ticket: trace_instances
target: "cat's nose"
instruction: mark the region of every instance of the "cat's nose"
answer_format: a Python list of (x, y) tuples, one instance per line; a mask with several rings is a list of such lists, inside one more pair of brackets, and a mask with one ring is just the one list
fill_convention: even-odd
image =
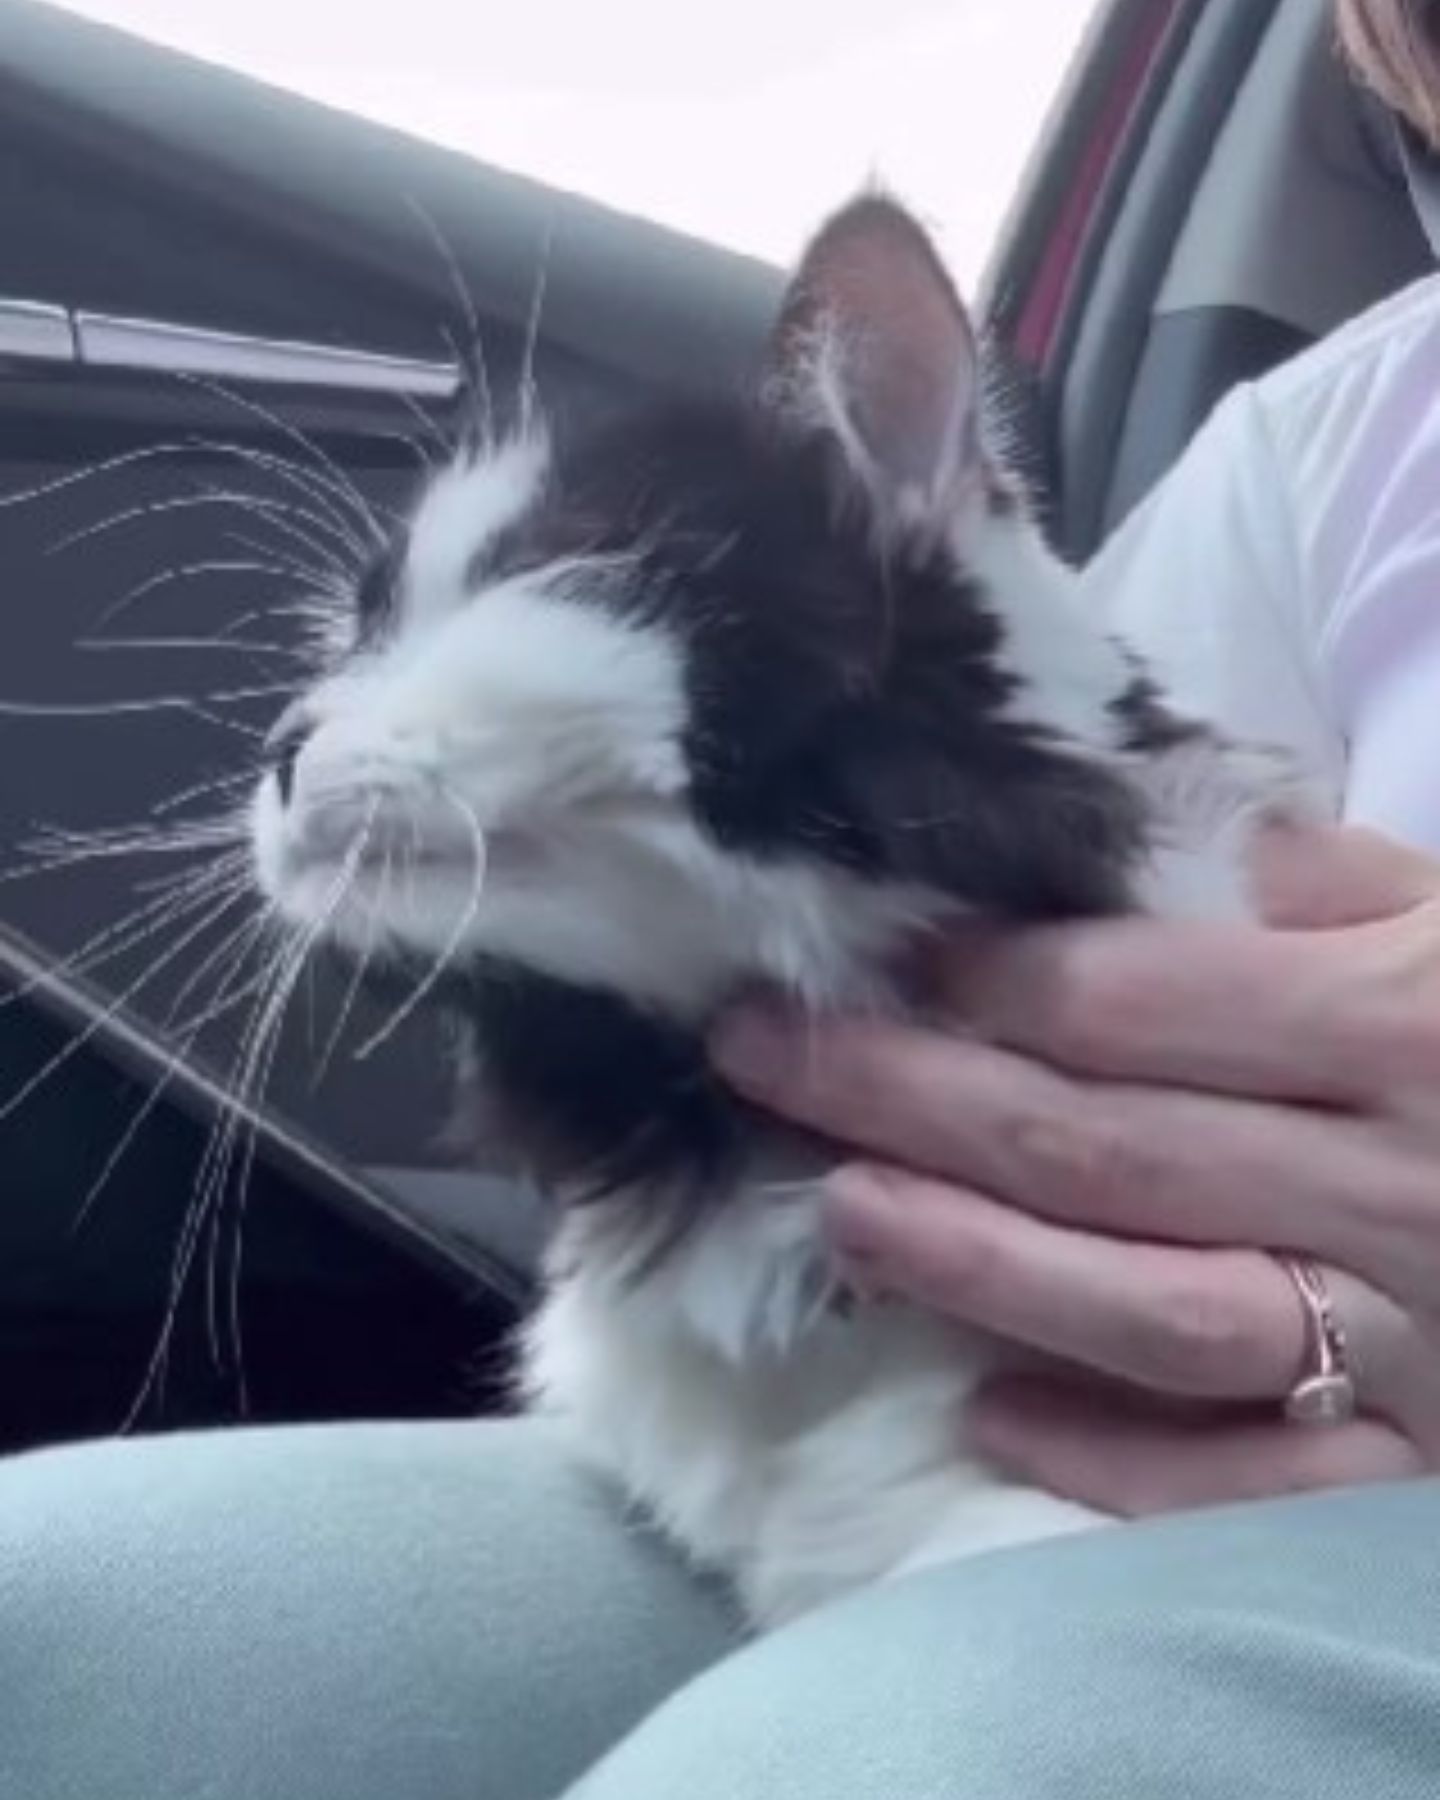
[(296, 703), (287, 708), (274, 725), (265, 740), (263, 752), (266, 764), (274, 775), (282, 804), (289, 806), (294, 790), (296, 767), (300, 754), (315, 728), (315, 721), (302, 704)]

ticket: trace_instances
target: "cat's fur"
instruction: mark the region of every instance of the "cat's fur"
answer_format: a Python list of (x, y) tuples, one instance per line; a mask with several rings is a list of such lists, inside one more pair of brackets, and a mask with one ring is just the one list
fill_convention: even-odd
[(577, 1453), (610, 1473), (699, 1561), (733, 1576), (756, 1620), (769, 1623), (898, 1569), (1094, 1523), (1082, 1509), (1004, 1484), (965, 1450), (963, 1407), (978, 1374), (999, 1352), (933, 1316), (838, 1295), (818, 1228), (818, 1148), (769, 1130), (710, 1073), (702, 1036), (724, 1002), (755, 981), (780, 987), (804, 1008), (905, 1008), (896, 961), (913, 936), (966, 913), (1030, 920), (1124, 911), (1243, 913), (1245, 847), (1258, 815), (1278, 802), (1266, 762), (1173, 715), (1134, 659), (1075, 607), (1070, 575), (1048, 554), (1016, 488), (984, 445), (975, 341), (927, 236), (896, 204), (869, 195), (821, 230), (792, 282), (759, 392), (708, 406), (651, 409), (572, 441), (536, 424), (499, 442), (479, 431), (421, 497), (406, 527), (360, 588), (352, 637), (281, 729), (253, 808), (260, 884), (297, 927), (341, 944), (371, 946), (419, 980), (443, 956), (443, 993), (472, 1031), (487, 1090), (563, 1210), (524, 1357), (530, 1403), (564, 1424)]

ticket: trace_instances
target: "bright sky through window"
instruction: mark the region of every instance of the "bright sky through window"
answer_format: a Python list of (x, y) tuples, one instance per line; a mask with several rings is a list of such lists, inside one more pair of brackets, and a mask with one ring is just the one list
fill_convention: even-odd
[(788, 260), (813, 222), (872, 174), (885, 178), (935, 226), (963, 283), (974, 281), (1094, 0), (738, 0), (700, 9), (653, 0), (412, 0), (401, 7), (363, 7), (350, 0), (66, 0), (68, 8), (596, 199), (778, 262)]

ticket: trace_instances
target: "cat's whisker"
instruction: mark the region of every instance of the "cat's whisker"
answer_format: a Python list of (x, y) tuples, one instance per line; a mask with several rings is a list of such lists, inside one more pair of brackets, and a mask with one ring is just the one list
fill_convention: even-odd
[(455, 794), (441, 788), (441, 793), (465, 822), (471, 837), (473, 868), (471, 893), (447, 941), (427, 972), (402, 1004), (381, 1027), (361, 1044), (354, 1054), (357, 1061), (365, 1060), (394, 1035), (403, 1023), (417, 1011), (449, 970), (459, 949), (472, 929), (483, 899), (487, 858), (484, 834), (472, 809)]
[[(318, 506), (337, 530), (353, 537), (353, 518), (336, 501), (334, 488), (314, 470), (273, 452), (249, 446), (220, 443), (211, 444), (201, 439), (201, 447), (224, 451), (276, 476)], [(354, 540), (359, 548), (363, 549), (358, 540)]]
[(519, 377), (521, 436), (528, 437), (534, 435), (537, 427), (538, 397), (536, 378), (536, 364), (543, 312), (548, 286), (553, 245), (553, 224), (547, 221), (545, 235), (537, 269), (537, 276), (528, 319)]
[[(0, 509), (39, 502), (105, 475), (168, 459), (231, 458), (266, 470), (315, 497), (315, 488), (309, 484), (320, 481), (316, 471), (269, 451), (223, 439), (195, 434), (141, 446), (103, 459), (85, 467), (0, 496)], [(272, 415), (265, 415), (267, 424), (281, 430), (280, 422)], [(330, 499), (330, 489), (323, 489)]]
[(405, 451), (415, 462), (417, 469), (426, 474), (433, 474), (438, 466), (437, 457), (417, 437), (397, 430), (374, 430), (369, 434), (374, 442), (392, 444)]
[[(198, 866), (186, 866), (145, 884), (137, 884), (137, 892), (153, 896), (95, 934), (95, 938), (72, 954), (88, 959), (93, 950), (101, 949), (127, 932), (135, 931), (147, 923), (153, 910), (190, 895), (201, 895), (213, 887), (232, 882), (237, 886), (249, 878), (244, 858), (237, 854), (233, 866), (229, 859), (198, 859)], [(66, 859), (37, 872), (48, 874), (72, 866)], [(54, 968), (69, 968), (68, 958), (48, 966)], [(115, 957), (129, 946), (116, 944)], [(104, 962), (113, 954), (107, 948)]]
[(243, 737), (257, 745), (262, 744), (267, 735), (265, 730), (222, 715), (197, 704), (190, 709), (194, 717), (218, 729), (234, 735)]
[(208, 818), (179, 822), (167, 828), (149, 830), (142, 828), (97, 828), (91, 832), (42, 831), (18, 846), (29, 861), (29, 865), (6, 873), (0, 880), (20, 879), (32, 872), (95, 857), (155, 853), (174, 854), (231, 846), (238, 855), (244, 832), (240, 821)]
[[(107, 941), (141, 922), (153, 908), (219, 880), (243, 878), (248, 859), (242, 851), (233, 851), (221, 860), (206, 854), (201, 867), (186, 866), (137, 886), (137, 893), (153, 893), (156, 897), (107, 926), (75, 954), (85, 954), (98, 941)], [(105, 859), (110, 855), (124, 855), (124, 851), (99, 850), (95, 851), (74, 850), (38, 857), (19, 869), (11, 869), (1, 878), (7, 882), (35, 880)], [(194, 859), (201, 860), (204, 846), (193, 851)], [(0, 1008), (4, 1008), (5, 1000), (0, 998)]]
[(147, 445), (115, 455), (81, 469), (72, 471), (28, 488), (0, 495), (0, 509), (38, 502), (109, 473), (171, 457), (193, 456), (195, 449), (193, 441), (181, 439)]
[(114, 638), (98, 637), (77, 639), (74, 646), (85, 653), (164, 652), (186, 653), (212, 651), (275, 657), (303, 663), (309, 661), (294, 646), (257, 640), (181, 637), (134, 637)]
[(174, 694), (105, 702), (80, 702), (0, 700), (0, 717), (39, 719), (85, 719), (148, 715), (169, 711), (187, 713), (250, 700), (294, 693), (300, 683), (288, 682), (205, 693), (194, 697)]
[(77, 948), (57, 960), (48, 961), (40, 971), (0, 995), (0, 1012), (30, 996), (62, 986), (66, 978), (85, 974), (135, 950), (191, 910), (225, 896), (228, 890), (238, 893), (244, 879), (234, 871), (224, 868), (180, 879), (175, 877), (158, 897), (130, 911), (124, 918), (102, 927)]
[(286, 501), (277, 500), (238, 489), (224, 489), (205, 484), (196, 492), (176, 494), (124, 508), (62, 535), (47, 546), (47, 554), (59, 554), (129, 524), (205, 507), (232, 507), (266, 520), (277, 529), (290, 532), (305, 547), (342, 576), (346, 567), (335, 550), (328, 548), (294, 523), (302, 519), (309, 527), (339, 539), (339, 548), (354, 556), (354, 546), (327, 521)]
[(408, 203), (428, 233), (439, 256), (468, 335), (469, 354), (456, 345), (448, 330), (442, 331), (461, 378), (472, 391), (479, 410), (482, 449), (492, 450), (496, 440), (490, 381), (478, 306), (474, 295), (464, 278), (453, 246), (431, 214), (412, 195)]
[[(218, 1292), (220, 1237), (226, 1189), (233, 1166), (233, 1148), (258, 1097), (255, 1091), (256, 1076), (264, 1046), (272, 1035), (278, 1039), (280, 1020), (303, 962), (283, 959), (267, 984), (263, 982), (261, 996), (240, 1050), (237, 1075), (229, 1097), (230, 1102), (208, 1149), (203, 1181), (197, 1180), (195, 1207), (197, 1226), (208, 1220), (209, 1250), (205, 1275), (207, 1333), (212, 1361), (218, 1371), (225, 1366), (220, 1342)], [(241, 1406), (244, 1410), (243, 1352), (236, 1327), (234, 1363), (241, 1387)]]
[[(253, 575), (273, 580), (294, 581), (293, 574), (276, 563), (254, 559), (211, 558), (191, 563), (178, 564), (164, 568), (135, 584), (104, 607), (96, 619), (93, 629), (97, 633), (114, 619), (150, 594), (170, 586), (212, 575)], [(88, 641), (105, 641), (97, 638)]]
[(329, 1070), (371, 966), (380, 935), (380, 927), (391, 878), (394, 847), (387, 844), (378, 890), (369, 905), (366, 932), (361, 955), (349, 982), (339, 1011), (324, 1048), (312, 1085), (312, 1092), (318, 1090)]
[(78, 862), (107, 857), (162, 854), (183, 854), (231, 846), (236, 861), (243, 861), (246, 832), (242, 816), (231, 819), (199, 819), (177, 823), (161, 830), (150, 831), (139, 828), (98, 829), (83, 833), (48, 831), (24, 842), (20, 848), (32, 860), (29, 866), (0, 877), (0, 881), (23, 878), (32, 873), (46, 872)]
[(94, 702), (40, 702), (0, 700), (0, 717), (39, 719), (64, 719), (109, 718), (132, 715), (148, 715), (164, 711), (194, 712), (201, 703), (182, 696), (160, 696), (126, 701)]
[(212, 1354), (220, 1367), (217, 1295), (221, 1218), (226, 1188), (234, 1168), (237, 1139), (248, 1121), (252, 1134), (240, 1160), (230, 1295), (231, 1336), (242, 1413), (246, 1406), (242, 1343), (239, 1325), (238, 1298), (244, 1206), (259, 1125), (257, 1107), (265, 1087), (284, 1016), (299, 979), (350, 889), (367, 847), (379, 805), (378, 799), (371, 807), (362, 828), (313, 924), (277, 954), (274, 982), (268, 997), (262, 999), (240, 1052), (238, 1074), (230, 1094), (229, 1116), (222, 1129), (218, 1124), (207, 1153), (208, 1172), (197, 1178), (196, 1220), (211, 1217), (210, 1256), (206, 1279), (206, 1307)]
[(199, 1014), (177, 1021), (177, 1015), (211, 972), (218, 967), (222, 970), (221, 987), (226, 986), (266, 930), (266, 921), (263, 911), (239, 922), (200, 962), (177, 991), (162, 1021), (163, 1029), (191, 1032), (202, 1028), (217, 1016), (206, 1003)]
[(262, 421), (305, 452), (316, 466), (308, 471), (317, 480), (323, 480), (336, 499), (345, 501), (352, 510), (360, 526), (370, 533), (377, 547), (383, 547), (387, 536), (372, 505), (349, 473), (311, 437), (290, 421), (258, 401), (208, 377), (187, 374), (181, 378), (211, 392), (242, 411)]
[(439, 424), (426, 410), (415, 396), (405, 393), (397, 393), (394, 397), (418, 423), (426, 437), (430, 439), (438, 455), (445, 456), (451, 452), (453, 445)]
[[(264, 970), (254, 974), (239, 988), (227, 993), (221, 999), (205, 1003), (198, 1012), (167, 1026), (169, 1033), (189, 1035), (202, 1033), (211, 1024), (223, 1017), (237, 1005), (259, 993), (270, 977)], [(239, 954), (233, 956), (231, 972), (226, 979), (231, 979), (242, 970), (245, 959), (263, 938), (265, 928), (262, 924), (256, 929), (252, 940), (241, 947)]]
[(90, 1042), (97, 1033), (114, 1021), (146, 986), (221, 918), (241, 896), (233, 894), (208, 907), (201, 918), (173, 940), (121, 994), (102, 1010), (97, 1011), (82, 1030), (69, 1037), (59, 1050), (0, 1104), (0, 1124), (10, 1118), (36, 1092)]
[(171, 1263), (164, 1314), (138, 1391), (119, 1429), (122, 1436), (132, 1430), (161, 1382), (167, 1364), (181, 1302), (209, 1207), (209, 1172), (231, 1119), (241, 1105), (237, 1084), (248, 1045), (265, 1018), (268, 999), (279, 988), (287, 963), (283, 941), (260, 977), (262, 998), (258, 1000), (236, 1059), (236, 1069), (199, 1164)]
[(151, 811), (154, 816), (163, 817), (180, 809), (192, 801), (244, 785), (248, 788), (254, 778), (252, 771), (248, 768), (230, 772), (215, 778), (198, 783), (177, 792), (152, 806)]
[[(303, 956), (280, 1007), (252, 1081), (249, 1134), (242, 1148), (235, 1180), (234, 1220), (228, 1291), (229, 1332), (238, 1391), (238, 1408), (243, 1417), (248, 1411), (248, 1396), (240, 1312), (240, 1292), (243, 1268), (244, 1226), (259, 1132), (259, 1108), (264, 1102), (280, 1041), (282, 1018), (301, 968), (308, 967), (318, 938), (313, 938), (305, 945)], [(221, 1213), (217, 1207), (215, 1248), (217, 1252)]]
[(214, 497), (222, 497), (238, 510), (247, 513), (316, 559), (332, 580), (342, 585), (364, 566), (369, 553), (364, 543), (347, 528), (334, 525), (329, 520), (291, 502), (277, 501), (269, 497), (249, 494), (244, 490), (218, 488), (206, 483), (203, 491)]
[[(345, 604), (349, 603), (351, 592), (344, 579), (333, 570), (318, 569), (293, 551), (232, 530), (222, 534), (224, 542), (259, 554), (270, 559), (276, 568), (285, 572), (297, 583), (302, 591), (318, 596), (327, 596)], [(247, 615), (244, 622), (248, 624), (259, 618), (271, 616), (273, 609), (266, 609)], [(299, 605), (287, 609), (287, 617), (294, 611), (304, 611), (306, 602), (302, 601)]]
[(233, 634), (242, 632), (257, 623), (275, 618), (277, 608), (272, 606), (252, 608), (218, 628), (215, 634), (217, 641), (227, 639)]
[[(258, 976), (237, 990), (227, 991), (263, 928), (263, 921), (248, 920), (231, 933), (185, 984), (166, 1015), (165, 1026), (179, 1041), (84, 1195), (70, 1229), (72, 1236), (78, 1236), (84, 1229), (121, 1161), (193, 1052), (205, 1028), (256, 992), (264, 976)], [(231, 951), (210, 998), (199, 1014), (177, 1023), (173, 1017), (183, 1002), (220, 958)]]

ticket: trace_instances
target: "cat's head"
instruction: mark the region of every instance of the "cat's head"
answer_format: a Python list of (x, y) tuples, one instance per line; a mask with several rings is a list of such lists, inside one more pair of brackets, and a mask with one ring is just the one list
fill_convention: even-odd
[(1121, 906), (1143, 835), (1135, 799), (1108, 761), (1124, 733), (1114, 705), (1129, 677), (1121, 653), (1071, 612), (1067, 575), (1050, 559), (1014, 488), (985, 447), (976, 338), (926, 233), (892, 201), (866, 196), (832, 219), (811, 244), (787, 292), (760, 382), (728, 403), (649, 407), (577, 436), (539, 421), (497, 443), (478, 432), (434, 478), (354, 594), (354, 613), (328, 666), (278, 727), (252, 809), (259, 882), (282, 916), (315, 938), (453, 968), (513, 965), (693, 1021), (740, 983), (765, 978), (819, 1001), (844, 997), (912, 924), (958, 906), (1032, 917)]

